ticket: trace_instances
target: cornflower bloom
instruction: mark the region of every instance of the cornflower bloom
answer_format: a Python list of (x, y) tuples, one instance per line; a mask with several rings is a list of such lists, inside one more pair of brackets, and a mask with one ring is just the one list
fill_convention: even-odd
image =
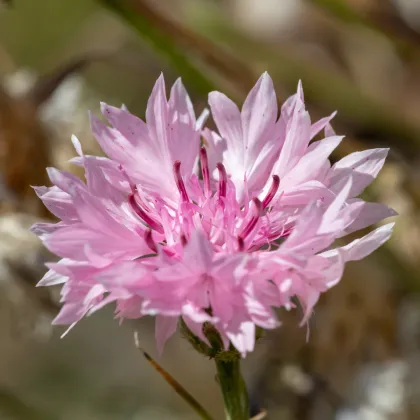
[[(39, 223), (32, 228), (48, 249), (60, 257), (60, 261), (48, 264), (49, 270), (39, 284), (44, 286), (62, 284), (62, 309), (54, 322), (58, 324), (73, 324), (111, 302), (116, 302), (116, 316), (122, 319), (156, 315), (156, 337), (159, 350), (176, 330), (180, 317), (191, 332), (203, 342), (209, 343), (202, 325), (214, 325), (226, 350), (231, 344), (244, 356), (254, 348), (256, 327), (271, 329), (280, 324), (274, 309), (280, 307), (293, 308), (296, 297), (304, 309), (303, 323), (307, 321), (320, 295), (340, 281), (346, 262), (362, 259), (390, 238), (393, 224), (385, 225), (341, 247), (335, 245), (336, 240), (395, 214), (393, 210), (382, 204), (366, 202), (356, 197), (374, 180), (384, 163), (388, 149), (376, 149), (352, 153), (331, 166), (329, 156), (344, 138), (333, 133), (330, 122), (334, 114), (313, 124), (305, 107), (302, 87), (283, 104), (279, 117), (276, 96), (271, 78), (265, 72), (252, 89), (240, 110), (232, 101), (220, 92), (209, 93), (209, 106), (218, 132), (203, 127), (205, 115), (197, 119), (190, 99), (180, 79), (174, 84), (167, 100), (163, 75), (158, 79), (148, 101), (145, 122), (124, 109), (102, 104), (102, 111), (109, 125), (91, 116), (92, 131), (107, 157), (85, 155), (77, 138), (71, 139), (78, 155), (72, 162), (85, 168), (86, 183), (70, 173), (48, 168), (52, 187), (35, 187), (35, 191), (50, 211), (61, 220), (57, 223)], [(323, 132), (325, 136), (320, 140), (313, 140)]]

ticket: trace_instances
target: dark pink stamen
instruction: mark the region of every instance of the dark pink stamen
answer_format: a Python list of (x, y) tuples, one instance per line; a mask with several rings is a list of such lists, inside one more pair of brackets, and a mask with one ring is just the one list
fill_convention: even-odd
[(262, 213), (263, 207), (262, 209), (262, 204), (260, 200), (256, 198), (255, 198), (251, 201), (253, 201), (254, 205), (251, 211), (252, 211), (252, 215), (249, 221), (245, 227), (243, 229), (240, 235), (239, 236), (243, 239), (245, 239), (252, 231), (255, 227)]
[(152, 236), (152, 231), (153, 230), (149, 229), (145, 232), (144, 239), (149, 248), (156, 253), (158, 252), (157, 248)]
[(245, 243), (243, 238), (240, 235), (237, 239), (238, 247), (238, 251), (240, 252), (244, 251), (245, 247)]
[(135, 193), (129, 195), (128, 200), (131, 207), (138, 216), (148, 225), (153, 229), (159, 232), (160, 233), (164, 233), (163, 228), (160, 224), (151, 217), (138, 203), (135, 198)]
[(262, 208), (265, 209), (270, 203), (276, 194), (279, 188), (280, 183), (280, 179), (278, 175), (273, 175), (272, 178), (273, 181), (269, 191), (267, 195), (264, 199), (262, 203)]
[(173, 166), (175, 179), (178, 189), (184, 202), (189, 202), (189, 198), (182, 178), (180, 169), (181, 165), (181, 161), (175, 161)]
[(219, 162), (218, 164), (217, 162), (217, 168), (219, 172), (219, 197), (226, 197), (227, 189), (227, 175), (226, 170), (223, 164)]
[(182, 246), (184, 247), (186, 246), (188, 241), (187, 242), (187, 238), (186, 235), (182, 233), (180, 236), (180, 241)]
[(209, 172), (208, 159), (206, 150), (203, 146), (200, 150), (200, 159), (203, 178), (204, 184), (204, 193), (205, 197), (209, 197), (210, 193), (210, 176)]

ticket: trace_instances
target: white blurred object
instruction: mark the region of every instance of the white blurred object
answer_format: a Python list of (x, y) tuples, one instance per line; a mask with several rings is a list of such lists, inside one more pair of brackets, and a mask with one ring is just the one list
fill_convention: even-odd
[[(67, 162), (75, 153), (70, 138), (73, 133), (84, 139), (84, 146), (85, 152), (95, 154), (97, 146), (90, 133), (89, 119), (87, 117), (88, 109), (97, 109), (99, 104), (95, 94), (89, 88), (85, 80), (81, 75), (74, 74), (69, 76), (59, 85), (48, 99), (39, 108), (39, 118), (48, 130), (53, 145), (52, 152), (53, 165), (66, 170), (71, 170), (75, 167)], [(4, 77), (3, 87), (10, 96), (17, 98), (24, 97), (36, 83), (38, 76), (35, 72), (25, 69), (18, 70)]]
[[(40, 115), (42, 120), (46, 123), (63, 123), (70, 124), (74, 123), (74, 114), (81, 100), (84, 83), (82, 76), (72, 75), (65, 79), (57, 88), (46, 102), (41, 106)], [(3, 85), (6, 91), (13, 97), (21, 97), (28, 93), (35, 84), (38, 78), (37, 74), (30, 70), (26, 69), (21, 69), (5, 76)]]
[(402, 16), (407, 22), (410, 26), (419, 30), (420, 28), (420, 0), (392, 0), (395, 5), (396, 5)]
[(402, 360), (395, 360), (380, 364), (370, 364), (364, 367), (356, 378), (354, 385), (353, 399), (355, 402), (355, 408), (347, 408), (340, 410), (337, 416), (337, 420), (389, 420), (395, 418), (400, 420), (404, 420), (404, 403), (407, 396), (406, 385), (406, 381), (408, 373), (408, 366), (406, 362)]
[(16, 97), (20, 97), (26, 94), (34, 84), (37, 78), (36, 73), (26, 69), (22, 69), (15, 72), (8, 74), (4, 76), (3, 86), (9, 95)]
[(313, 391), (314, 385), (312, 378), (303, 371), (299, 366), (293, 365), (285, 365), (281, 372), (282, 381), (298, 395), (306, 395)]
[(233, 8), (234, 12), (234, 18), (240, 26), (254, 35), (263, 38), (269, 38), (286, 31), (290, 30), (295, 24), (303, 9), (303, 4), (302, 0), (246, 0), (235, 0)]
[[(3, 214), (0, 218), (0, 328), (2, 333), (3, 346), (8, 335), (13, 339), (25, 337), (35, 337), (39, 339), (47, 339), (51, 332), (51, 319), (50, 314), (45, 313), (43, 305), (35, 285), (46, 270), (44, 265), (51, 257), (34, 234), (29, 231), (29, 227), (38, 220), (32, 216), (17, 213)], [(5, 329), (10, 330), (5, 334)]]

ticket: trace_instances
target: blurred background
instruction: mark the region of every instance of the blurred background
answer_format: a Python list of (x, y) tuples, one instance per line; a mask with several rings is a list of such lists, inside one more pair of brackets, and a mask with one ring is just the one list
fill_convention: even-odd
[[(27, 229), (36, 221), (49, 219), (29, 185), (47, 185), (45, 166), (54, 166), (81, 174), (66, 161), (75, 155), (70, 140), (72, 132), (79, 137), (86, 153), (100, 154), (89, 132), (87, 110), (99, 113), (99, 100), (119, 106), (123, 103), (133, 112), (141, 116), (155, 79), (163, 70), (168, 84), (181, 75), (199, 113), (204, 108), (209, 90), (223, 90), (240, 103), (261, 72), (268, 70), (272, 76), (281, 102), (295, 91), (299, 78), (303, 81), (307, 104), (314, 120), (338, 110), (333, 128), (348, 136), (332, 159), (364, 148), (391, 147), (390, 156), (377, 181), (365, 192), (366, 199), (384, 202), (401, 213), (392, 240), (365, 261), (350, 264), (341, 283), (323, 297), (310, 322), (310, 341), (306, 343), (306, 328), (299, 328), (300, 313), (283, 313), (284, 327), (266, 334), (243, 366), (255, 413), (266, 407), (269, 420), (408, 420), (420, 418), (420, 50), (420, 0), (14, 0), (0, 3), (0, 420), (89, 420), (196, 419), (192, 411), (140, 355), (133, 343), (133, 329), (139, 329), (142, 346), (154, 356), (153, 320), (118, 325), (108, 308), (78, 324), (62, 341), (62, 328), (49, 326), (58, 309), (57, 290), (41, 290), (33, 287), (45, 272), (44, 263), (53, 259)], [(224, 417), (212, 363), (199, 355), (179, 335), (171, 340), (160, 363), (218, 419)]]

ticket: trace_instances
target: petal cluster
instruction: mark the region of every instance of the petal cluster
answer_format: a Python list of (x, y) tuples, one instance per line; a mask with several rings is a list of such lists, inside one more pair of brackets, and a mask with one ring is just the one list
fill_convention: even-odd
[[(313, 124), (305, 107), (302, 86), (278, 111), (277, 100), (271, 78), (265, 72), (250, 92), (241, 109), (221, 92), (209, 93), (209, 106), (218, 131), (203, 128), (204, 117), (197, 119), (190, 99), (180, 80), (176, 81), (167, 99), (163, 75), (158, 79), (148, 101), (145, 122), (124, 109), (102, 104), (102, 112), (108, 123), (91, 116), (92, 131), (107, 157), (85, 155), (77, 138), (72, 139), (77, 155), (72, 162), (84, 167), (86, 183), (69, 173), (49, 168), (48, 173), (53, 187), (35, 187), (36, 192), (45, 205), (60, 221), (54, 224), (37, 224), (32, 228), (48, 249), (62, 259), (48, 265), (49, 269), (39, 285), (62, 284), (62, 309), (54, 322), (58, 324), (72, 324), (109, 303), (115, 302), (117, 317), (136, 318), (146, 315), (156, 315), (156, 336), (159, 349), (175, 331), (180, 316), (193, 333), (204, 339), (202, 325), (208, 321), (217, 328), (226, 347), (231, 343), (244, 355), (254, 348), (256, 326), (271, 329), (280, 325), (274, 309), (281, 307), (292, 308), (296, 296), (305, 311), (303, 322), (307, 320), (320, 295), (341, 280), (345, 262), (364, 258), (390, 237), (393, 224), (385, 225), (344, 246), (336, 247), (336, 240), (396, 213), (382, 204), (366, 202), (356, 197), (374, 180), (384, 163), (388, 149), (375, 149), (354, 153), (331, 165), (328, 157), (344, 138), (333, 133), (330, 122), (334, 114)], [(313, 140), (324, 133), (322, 140)]]

